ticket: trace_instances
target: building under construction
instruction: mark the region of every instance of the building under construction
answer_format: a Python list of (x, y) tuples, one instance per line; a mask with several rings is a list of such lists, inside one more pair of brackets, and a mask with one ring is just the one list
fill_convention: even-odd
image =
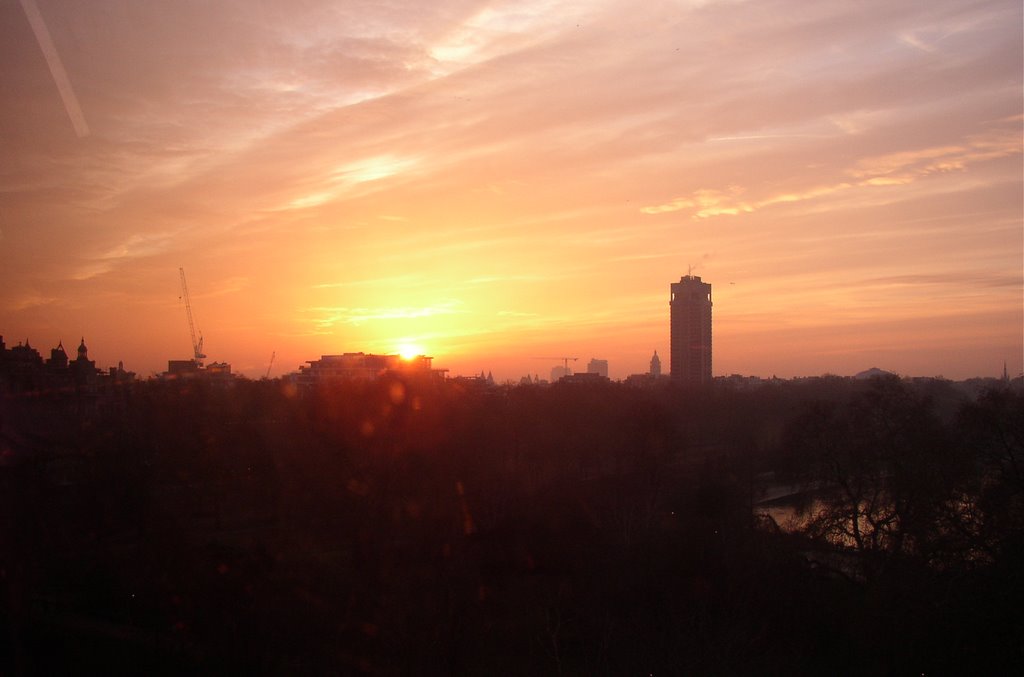
[(333, 380), (372, 380), (388, 372), (404, 373), (414, 375), (432, 375), (443, 376), (445, 370), (432, 369), (432, 357), (418, 356), (411, 359), (405, 359), (398, 355), (381, 355), (358, 352), (335, 355), (322, 355), (319, 360), (308, 361), (305, 366), (301, 366), (295, 380), (300, 385), (310, 385)]
[(189, 292), (183, 267), (179, 269), (181, 292), (181, 298), (185, 305), (186, 312), (193, 352), (193, 358), (188, 360), (168, 360), (168, 370), (161, 376), (166, 379), (174, 379), (204, 377), (220, 379), (231, 378), (231, 365), (225, 362), (215, 363), (204, 366), (203, 361), (206, 357), (203, 351), (203, 344), (204, 340), (201, 332), (197, 333), (193, 317)]

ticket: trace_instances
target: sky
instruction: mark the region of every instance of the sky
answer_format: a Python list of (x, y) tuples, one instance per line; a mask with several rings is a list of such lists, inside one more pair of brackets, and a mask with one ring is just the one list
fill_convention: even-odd
[(433, 0), (349, 1), (323, 0), (0, 0), (0, 333), (9, 347), (27, 340), (45, 355), (60, 341), (71, 350), (83, 336), (99, 368), (123, 364), (144, 378), (193, 353), (178, 269), (186, 272), (194, 318), (210, 361), (225, 361), (249, 377), (285, 374), (324, 354), (418, 350), (453, 375), (490, 371), (498, 381), (551, 372), (561, 356), (608, 359), (612, 379), (646, 371), (655, 349), (668, 367), (669, 284), (692, 272), (714, 287), (714, 375), (805, 376), (883, 368), (904, 375), (964, 378), (1024, 371), (1024, 67), (1021, 2), (948, 0), (645, 0)]

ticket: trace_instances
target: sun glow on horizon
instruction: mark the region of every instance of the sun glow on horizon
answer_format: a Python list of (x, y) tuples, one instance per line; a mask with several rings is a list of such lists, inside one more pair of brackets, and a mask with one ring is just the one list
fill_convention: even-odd
[(404, 360), (409, 361), (421, 355), (425, 355), (425, 350), (421, 345), (411, 342), (402, 342), (397, 347), (397, 351), (400, 357)]

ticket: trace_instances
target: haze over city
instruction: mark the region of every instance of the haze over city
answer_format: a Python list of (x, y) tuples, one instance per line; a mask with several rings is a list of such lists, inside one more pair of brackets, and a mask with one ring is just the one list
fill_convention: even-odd
[(875, 366), (902, 374), (965, 378), (1023, 371), (1024, 321), (1022, 265), (1022, 10), (1019, 2), (561, 2), (336, 3), (318, 0), (198, 3), (6, 1), (0, 4), (0, 327), (9, 347), (27, 338), (40, 349), (87, 339), (92, 360), (149, 375), (192, 353), (177, 268), (186, 268), (195, 319), (210, 357), (250, 376), (262, 375), (276, 352), (275, 371), (289, 371), (324, 353), (421, 351), (455, 374), (491, 371), (501, 381), (553, 367), (535, 356), (574, 355), (608, 359), (613, 379), (646, 370), (653, 350), (668, 355), (669, 284), (691, 272), (714, 285), (714, 372), (782, 377), (855, 372)]

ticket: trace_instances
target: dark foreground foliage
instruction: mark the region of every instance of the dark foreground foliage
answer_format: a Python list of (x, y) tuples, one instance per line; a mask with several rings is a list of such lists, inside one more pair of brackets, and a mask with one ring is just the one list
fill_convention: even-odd
[[(141, 383), (101, 402), (68, 404), (41, 396), (4, 399), (0, 427), (0, 674), (449, 674), (456, 675), (1007, 674), (1024, 661), (1022, 620), (1024, 556), (1024, 398), (1006, 389), (969, 401), (892, 380), (864, 384), (839, 379), (766, 386), (757, 390), (656, 388), (638, 391), (613, 384), (476, 390), (452, 383), (417, 382), (389, 376), (375, 383), (347, 383), (304, 393), (281, 382)], [(753, 505), (771, 481), (816, 489), (798, 531), (781, 529)]]

